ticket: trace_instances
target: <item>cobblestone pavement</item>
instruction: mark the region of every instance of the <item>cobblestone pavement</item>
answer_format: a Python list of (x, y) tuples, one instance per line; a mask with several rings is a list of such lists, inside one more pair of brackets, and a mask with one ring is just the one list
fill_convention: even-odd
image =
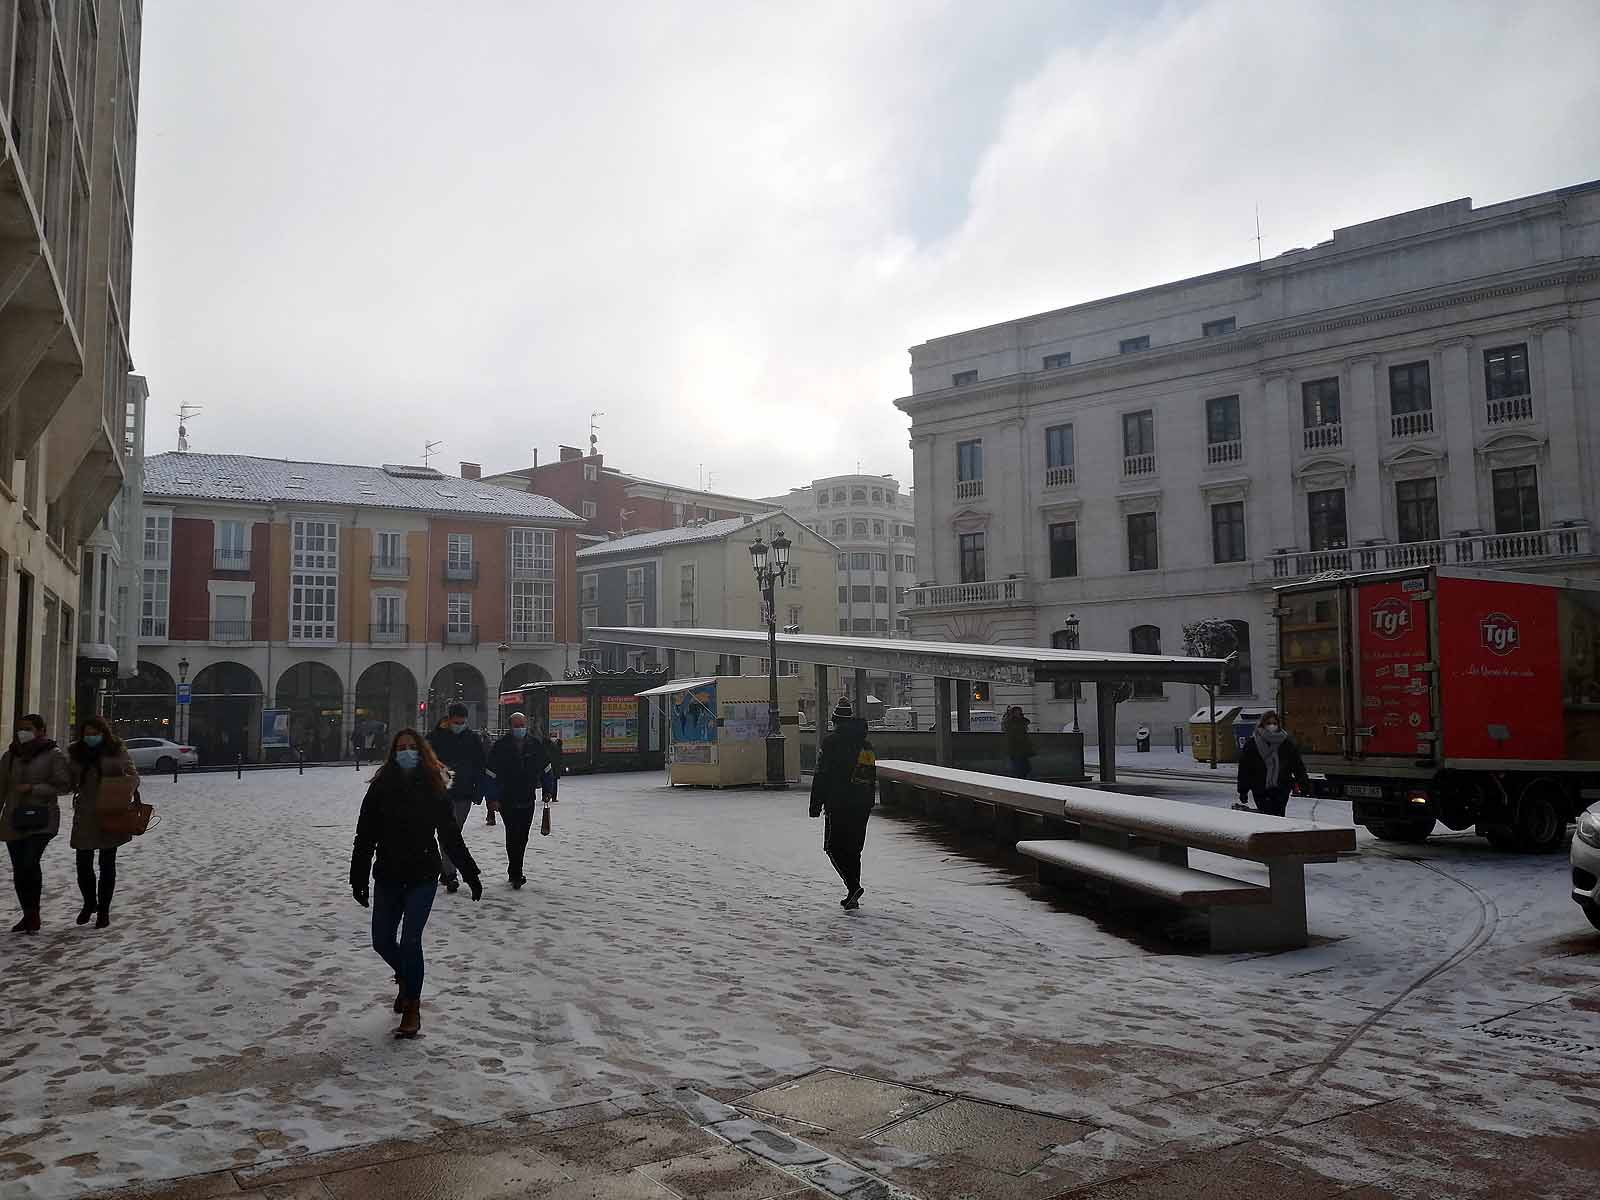
[[(1567, 898), (1564, 859), (1500, 856), (1473, 837), (1444, 837), (1400, 855), (1363, 838), (1361, 855), (1308, 870), (1313, 947), (1276, 955), (1210, 955), (1184, 940), (1182, 927), (1129, 926), (1083, 899), (1040, 894), (1020, 861), (892, 811), (873, 819), (863, 910), (846, 915), (801, 793), (669, 791), (655, 774), (566, 780), (549, 839), (535, 836), (526, 890), (505, 887), (500, 833), (474, 816), (467, 833), (489, 887), (481, 904), (441, 893), (429, 930), (423, 1038), (393, 1042), (392, 986), (346, 887), (349, 846), (365, 773), (331, 769), (148, 782), (162, 824), (124, 852), (113, 928), (80, 929), (65, 837), (47, 851), (45, 933), (6, 941), (0, 961), (0, 1195), (70, 1196), (130, 1186), (170, 1197), (683, 1197), (730, 1200), (789, 1195), (1040, 1198), (1324, 1196), (1591, 1197), (1600, 1186), (1595, 1113), (1600, 1110), (1600, 941)], [(1145, 779), (1127, 789), (1226, 805), (1228, 787)], [(1348, 819), (1348, 810), (1321, 801), (1318, 819)]]

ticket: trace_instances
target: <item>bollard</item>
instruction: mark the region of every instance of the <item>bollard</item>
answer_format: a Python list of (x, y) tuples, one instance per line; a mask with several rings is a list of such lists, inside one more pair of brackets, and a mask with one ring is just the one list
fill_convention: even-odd
[(299, 774), (303, 776), (304, 773), (305, 757), (303, 749), (298, 751), (298, 760)]
[(174, 756), (174, 783), (178, 782), (181, 761), (178, 756)]
[(237, 756), (236, 768), (237, 766), (237, 779), (242, 780), (242, 771), (243, 757), (242, 753)]

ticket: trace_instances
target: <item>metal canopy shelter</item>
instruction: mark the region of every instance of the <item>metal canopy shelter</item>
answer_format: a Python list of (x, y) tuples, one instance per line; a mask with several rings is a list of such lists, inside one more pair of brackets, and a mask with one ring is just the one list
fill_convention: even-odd
[[(780, 633), (776, 638), (780, 657), (785, 660), (855, 672), (857, 704), (865, 698), (868, 672), (927, 676), (936, 679), (934, 730), (940, 764), (951, 761), (949, 729), (953, 680), (964, 680), (1015, 685), (1075, 681), (1095, 683), (1100, 743), (1100, 776), (1107, 783), (1115, 780), (1115, 711), (1121, 685), (1134, 681), (1192, 683), (1213, 692), (1228, 664), (1227, 660), (1101, 651)], [(766, 631), (687, 628), (597, 627), (587, 630), (587, 641), (725, 656), (765, 658), (768, 644)], [(969, 711), (969, 693), (964, 691), (956, 705), (962, 718)], [(825, 669), (819, 677), (819, 698), (826, 695)]]

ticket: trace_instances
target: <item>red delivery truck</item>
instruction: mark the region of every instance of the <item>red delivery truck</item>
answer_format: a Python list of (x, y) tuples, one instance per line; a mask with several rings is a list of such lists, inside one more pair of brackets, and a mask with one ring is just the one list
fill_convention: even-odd
[(1474, 827), (1497, 847), (1545, 853), (1564, 846), (1567, 826), (1600, 792), (1600, 582), (1437, 566), (1325, 577), (1276, 589), (1281, 707), (1311, 771), (1325, 774), (1331, 794), (1352, 801), (1355, 821), (1382, 839), (1420, 842), (1439, 822), (1456, 831)]

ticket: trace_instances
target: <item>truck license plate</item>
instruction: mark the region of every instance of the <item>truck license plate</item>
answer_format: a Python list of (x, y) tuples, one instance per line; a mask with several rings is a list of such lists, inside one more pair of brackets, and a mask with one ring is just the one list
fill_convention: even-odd
[(1384, 790), (1380, 785), (1360, 784), (1347, 784), (1344, 789), (1345, 796), (1355, 798), (1382, 799), (1384, 795)]

